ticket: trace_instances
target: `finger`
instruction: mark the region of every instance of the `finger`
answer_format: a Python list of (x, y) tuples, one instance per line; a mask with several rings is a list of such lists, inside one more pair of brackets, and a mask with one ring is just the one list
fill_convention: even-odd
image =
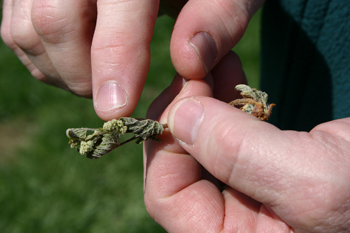
[[(49, 77), (54, 80), (62, 80), (68, 87), (72, 91), (78, 95), (87, 97), (92, 96), (91, 71), (91, 62), (90, 54), (92, 37), (95, 26), (96, 14), (96, 2), (92, 1), (78, 0), (74, 1), (64, 0), (60, 1), (48, 0), (33, 0), (32, 15), (33, 24), (42, 41), (44, 47), (57, 73), (54, 75), (50, 74)], [(49, 67), (44, 60), (37, 56), (35, 62), (38, 67)], [(46, 70), (42, 73), (48, 73)]]
[(134, 109), (141, 94), (148, 71), (150, 60), (150, 43), (152, 36), (154, 26), (158, 11), (159, 0), (132, 0), (128, 1), (114, 0), (98, 0), (98, 18), (92, 48), (92, 68), (93, 86), (94, 104), (97, 114), (104, 120), (130, 115)]
[[(202, 170), (200, 165), (178, 145), (167, 129), (161, 137), (162, 143), (151, 142), (147, 142), (147, 175), (145, 183), (145, 203), (148, 211), (153, 218), (166, 229), (170, 229), (175, 232), (183, 232), (194, 227), (198, 222), (189, 216), (195, 216), (199, 214), (199, 219), (204, 222), (211, 220), (217, 220), (221, 223), (222, 218), (223, 206), (222, 198), (220, 192), (213, 183), (201, 179), (202, 175)], [(191, 80), (185, 84), (180, 93), (175, 97), (175, 101), (187, 96), (198, 95), (211, 95), (211, 86), (202, 80)], [(178, 75), (168, 90), (172, 96), (181, 85), (182, 81)], [(166, 108), (166, 104), (164, 100), (165, 92), (155, 102), (152, 108)], [(186, 203), (194, 198), (201, 204), (195, 207)], [(211, 203), (212, 206), (210, 214), (204, 210), (209, 207), (201, 203)], [(211, 227), (216, 231), (222, 226), (219, 224)], [(175, 218), (175, 216), (183, 216), (177, 221), (168, 221)], [(164, 113), (159, 120), (162, 121), (167, 116)], [(216, 199), (219, 199), (219, 205), (216, 204)], [(203, 229), (204, 224), (197, 227)], [(205, 194), (208, 189), (210, 194)], [(159, 106), (156, 102), (159, 101)]]
[[(210, 87), (214, 92), (214, 97), (219, 99), (223, 101), (229, 102), (237, 98), (237, 96), (240, 94), (233, 89), (238, 84), (247, 82), (244, 74), (242, 68), (240, 60), (236, 53), (230, 51), (219, 63), (216, 67), (212, 72), (213, 76), (212, 80), (210, 75), (205, 78), (204, 81), (208, 82)], [(151, 105), (147, 113), (147, 117), (153, 119), (157, 119), (163, 124), (167, 123), (167, 117), (169, 110), (173, 104), (169, 104), (172, 102), (175, 103), (179, 98), (183, 98), (184, 94), (179, 94), (182, 89), (183, 89), (187, 82), (187, 81), (178, 75), (176, 75), (173, 81), (170, 86), (163, 91), (160, 95)], [(218, 188), (221, 185), (209, 174), (207, 174), (205, 179), (212, 181)], [(191, 93), (191, 89), (187, 88), (186, 92)], [(146, 150), (147, 152), (147, 142), (146, 145)], [(181, 151), (182, 148), (178, 150)], [(204, 173), (201, 175), (205, 175)]]
[(270, 208), (235, 190), (231, 188), (228, 188), (222, 192), (225, 200), (225, 214), (224, 225), (226, 232), (255, 232), (268, 233), (272, 232), (281, 233), (290, 233), (295, 232), (291, 228), (274, 213)]
[[(25, 52), (20, 48), (24, 42), (26, 46), (32, 40), (38, 39), (33, 36), (28, 29), (28, 27), (32, 27), (31, 23), (29, 25), (24, 16), (23, 11), (19, 11), (18, 9), (12, 10), (20, 5), (24, 5), (31, 1), (18, 1), (17, 0), (15, 4), (12, 0), (5, 0), (3, 4), (3, 9), (1, 27), (1, 35), (2, 39), (6, 45), (10, 47), (21, 61), (24, 64), (34, 77), (41, 81), (48, 83), (49, 81), (45, 76), (33, 63), (29, 58)], [(26, 33), (22, 36), (19, 32)]]
[(242, 36), (252, 16), (258, 9), (264, 0), (225, 0), (221, 1), (201, 0), (189, 0), (180, 13), (175, 24), (171, 39), (171, 43), (170, 48), (172, 61), (178, 73), (185, 78), (190, 79), (194, 79), (203, 78), (238, 41)]
[[(167, 115), (169, 110), (173, 104), (177, 101), (182, 98), (187, 97), (194, 95), (205, 95), (209, 96), (212, 95), (212, 86), (207, 83), (212, 81), (211, 74), (203, 80), (192, 80), (188, 82), (181, 77), (177, 74), (174, 79), (170, 86), (163, 91), (151, 105), (147, 113), (147, 117), (158, 120), (161, 124), (167, 124)], [(170, 135), (168, 130), (166, 129), (164, 133), (161, 137), (163, 143), (154, 143), (154, 141), (147, 141), (146, 146), (146, 154), (152, 154), (158, 150), (164, 150), (169, 151), (173, 153), (177, 153), (181, 154), (185, 152), (179, 144), (175, 142), (172, 136)], [(162, 147), (166, 144), (166, 148)], [(149, 160), (149, 163), (153, 160)]]
[[(158, 120), (165, 117), (161, 117), (161, 114), (180, 92), (184, 85), (185, 81), (183, 78), (178, 75), (176, 75), (172, 82), (170, 86), (165, 89), (153, 102), (150, 106), (147, 112), (146, 117), (150, 119), (157, 120)], [(149, 145), (150, 141), (149, 140), (144, 143), (143, 147), (143, 151), (144, 173), (144, 191), (146, 186), (147, 168), (147, 161), (149, 161), (147, 158), (147, 153), (149, 149), (148, 145)], [(183, 152), (183, 150), (181, 147), (180, 151)], [(174, 142), (174, 140), (171, 141)]]
[(155, 120), (159, 119), (164, 111), (176, 97), (181, 91), (185, 85), (186, 85), (187, 81), (177, 74), (176, 74), (172, 82), (169, 87), (166, 88), (156, 99), (150, 106), (147, 112), (147, 118), (153, 119)]
[[(148, 111), (147, 116), (149, 118), (157, 120), (162, 124), (167, 124), (167, 117), (169, 110), (175, 102), (182, 98), (188, 97), (196, 95), (204, 95), (208, 96), (212, 95), (212, 85), (208, 84), (212, 82), (212, 76), (209, 74), (205, 79), (201, 80), (193, 80), (187, 81), (177, 74), (174, 79), (170, 86), (163, 91), (151, 105)], [(185, 152), (181, 146), (177, 144), (172, 149), (168, 148), (166, 149), (174, 152), (181, 153)], [(166, 145), (167, 143), (160, 144), (156, 143), (155, 145), (161, 146), (162, 145)], [(151, 140), (150, 144), (154, 143)], [(173, 141), (172, 137), (169, 138)], [(161, 147), (156, 147), (159, 149)]]
[[(284, 216), (284, 221), (297, 228), (301, 226), (324, 224), (316, 221), (323, 218), (325, 213), (332, 213), (338, 216), (334, 211), (340, 203), (345, 203), (349, 195), (339, 195), (344, 193), (343, 189), (348, 189), (346, 184), (349, 176), (349, 172), (340, 171), (341, 164), (347, 163), (343, 156), (344, 151), (350, 150), (347, 140), (331, 135), (325, 131), (316, 130), (311, 133), (287, 131), (282, 131), (267, 123), (262, 122), (240, 110), (233, 108), (227, 104), (208, 97), (198, 97), (190, 99), (184, 99), (175, 104), (170, 111), (168, 117), (168, 126), (173, 135), (178, 138), (181, 145), (188, 152), (213, 175), (233, 188), (271, 207), (277, 215)], [(333, 195), (337, 195), (338, 200), (333, 200)]]
[[(209, 171), (218, 178), (229, 185), (233, 185), (233, 187), (242, 190), (231, 176), (232, 170), (247, 167), (247, 163), (257, 159), (258, 155), (253, 153), (246, 155), (244, 150), (246, 145), (247, 149), (256, 150), (252, 141), (257, 140), (256, 144), (263, 140), (268, 140), (275, 138), (275, 134), (280, 136), (279, 131), (271, 125), (261, 122), (255, 118), (225, 103), (211, 99), (198, 97), (190, 100), (185, 99), (176, 104), (171, 110), (168, 119), (169, 128), (174, 135), (176, 137), (183, 142), (183, 147), (197, 158), (196, 154), (201, 155), (197, 160), (205, 167), (209, 166)], [(186, 127), (182, 127), (184, 118), (187, 114), (186, 122), (187, 130)], [(264, 132), (263, 138), (259, 138), (258, 132)], [(190, 117), (192, 113), (201, 116), (196, 118)], [(244, 170), (239, 170), (242, 174), (246, 175), (248, 171)], [(213, 168), (208, 164), (215, 164), (218, 168)], [(197, 150), (186, 147), (197, 146)], [(244, 157), (241, 158), (239, 153), (243, 153)], [(212, 136), (205, 138), (205, 134)], [(253, 134), (256, 131), (256, 135), (250, 135), (249, 133)], [(242, 161), (242, 165), (236, 163)], [(261, 145), (271, 145), (266, 143)], [(207, 151), (201, 147), (206, 147)], [(225, 169), (217, 169), (220, 167)], [(262, 154), (265, 150), (260, 152)]]
[(21, 60), (25, 57), (28, 61), (28, 59), (18, 46), (17, 46), (12, 37), (11, 32), (11, 22), (13, 13), (12, 11), (13, 5), (13, 1), (11, 0), (4, 0), (3, 5), (2, 13), (1, 30), (1, 37), (4, 43), (12, 49)]
[[(235, 52), (231, 51), (226, 55), (224, 56), (211, 73), (213, 75), (209, 75), (204, 79), (209, 85), (213, 91), (213, 95), (215, 98), (228, 103), (235, 99), (239, 98), (240, 96), (239, 92), (236, 91), (234, 87), (239, 84), (246, 84), (247, 82), (242, 66), (241, 62), (238, 56)], [(170, 86), (163, 91), (151, 105), (147, 113), (147, 117), (152, 119), (156, 119), (160, 118), (166, 121), (166, 118), (160, 117), (162, 113), (166, 116), (168, 115), (168, 112), (171, 106), (169, 106), (172, 101), (175, 102), (179, 99), (174, 100), (189, 80), (183, 78), (177, 74), (174, 79)]]
[[(186, 80), (185, 80), (177, 74), (174, 78), (170, 86), (165, 89), (153, 102), (150, 106), (147, 112), (146, 117), (150, 119), (157, 120), (162, 124), (166, 124), (166, 115), (162, 114), (176, 97), (180, 92), (186, 83)], [(143, 157), (144, 164), (144, 190), (146, 186), (147, 166), (147, 160), (148, 162), (147, 156), (149, 149), (149, 143), (154, 147), (154, 146), (150, 140), (149, 140), (144, 143), (143, 150), (144, 159)], [(179, 153), (184, 153), (184, 150), (177, 144), (175, 147)], [(167, 144), (174, 144), (174, 140), (170, 137), (168, 137), (171, 141), (167, 140)], [(166, 144), (162, 138), (164, 146)], [(164, 133), (168, 132), (166, 128)]]
[[(214, 92), (214, 96), (220, 100), (229, 102), (237, 98), (239, 94), (232, 88), (241, 83), (246, 83), (246, 81), (239, 58), (234, 52), (229, 52), (219, 63), (213, 71), (213, 79), (210, 74), (204, 79)], [(195, 90), (192, 94), (193, 88), (186, 87), (188, 79), (187, 81), (177, 74), (170, 86), (163, 91), (151, 105), (147, 113), (147, 118), (158, 120), (163, 124), (167, 124), (167, 116), (170, 109), (175, 102), (182, 98), (191, 94), (193, 95), (197, 92)], [(211, 180), (218, 188), (220, 185), (210, 174), (206, 174), (206, 179)], [(183, 152), (184, 152), (181, 148), (176, 150)], [(196, 87), (192, 83), (190, 87)], [(145, 143), (146, 146), (145, 151), (147, 151), (147, 143)]]
[(225, 55), (213, 69), (211, 73), (212, 73), (214, 82), (214, 88), (213, 90), (214, 98), (228, 103), (235, 99), (240, 98), (240, 93), (236, 91), (234, 87), (239, 84), (246, 84), (247, 82), (242, 66), (240, 59), (237, 54), (231, 51)]

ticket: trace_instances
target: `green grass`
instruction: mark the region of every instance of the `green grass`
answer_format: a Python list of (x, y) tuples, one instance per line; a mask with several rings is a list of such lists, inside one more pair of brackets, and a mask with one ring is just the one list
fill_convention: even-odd
[[(89, 160), (79, 155), (76, 151), (69, 148), (65, 134), (66, 128), (85, 126), (98, 127), (103, 123), (94, 112), (91, 100), (80, 98), (56, 88), (42, 84), (34, 79), (11, 51), (1, 41), (0, 48), (0, 195), (0, 232), (20, 233), (63, 232), (68, 233), (148, 232), (165, 232), (149, 216), (145, 209), (143, 201), (143, 176), (142, 147), (131, 144), (121, 147), (104, 158), (97, 160)], [(169, 40), (174, 20), (163, 15), (157, 22), (154, 38), (151, 45), (152, 59), (148, 80), (134, 116), (144, 117), (148, 107), (153, 100), (170, 82), (175, 73), (169, 55)], [(252, 85), (258, 86), (259, 68), (259, 20), (257, 16), (241, 43), (234, 50), (241, 56), (244, 67)]]

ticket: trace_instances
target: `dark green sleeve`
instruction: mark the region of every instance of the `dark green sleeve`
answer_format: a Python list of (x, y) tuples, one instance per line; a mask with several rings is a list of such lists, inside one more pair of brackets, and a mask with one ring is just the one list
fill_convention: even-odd
[(350, 117), (350, 0), (266, 0), (263, 11), (262, 22), (262, 71), (261, 89), (269, 94), (269, 101), (278, 104), (273, 110), (271, 122), (282, 129), (289, 129), (309, 131), (318, 124), (335, 119)]

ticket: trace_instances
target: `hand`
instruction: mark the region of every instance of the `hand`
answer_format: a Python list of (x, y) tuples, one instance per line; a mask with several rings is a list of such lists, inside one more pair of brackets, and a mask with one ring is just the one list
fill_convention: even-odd
[[(141, 94), (148, 70), (150, 61), (149, 43), (152, 37), (154, 25), (158, 12), (159, 0), (134, 0), (128, 1), (106, 0), (62, 0), (58, 1), (48, 0), (4, 0), (1, 34), (3, 40), (17, 55), (30, 71), (34, 77), (42, 81), (71, 91), (78, 95), (88, 97), (93, 96), (96, 112), (104, 120), (130, 115), (134, 109)], [(161, 9), (174, 16), (181, 10), (174, 29), (171, 41), (171, 56), (175, 67), (180, 74), (188, 79), (197, 78), (203, 78), (237, 42), (243, 34), (250, 18), (262, 4), (263, 0), (224, 0), (219, 3), (209, 0), (193, 0), (188, 2), (184, 0), (161, 1)]]
[[(147, 169), (145, 183), (145, 201), (147, 209), (152, 217), (169, 232), (347, 232), (350, 228), (350, 161), (349, 157), (350, 145), (350, 118), (330, 122), (317, 126), (310, 132), (282, 131), (270, 124), (259, 120), (221, 101), (203, 96), (212, 96), (210, 86), (202, 81), (190, 80), (183, 88), (172, 103), (160, 116), (160, 121), (167, 122), (170, 130), (162, 134), (162, 143), (149, 142), (145, 148), (147, 159)], [(150, 111), (158, 115), (175, 94), (179, 80), (174, 82), (151, 107)], [(228, 80), (227, 76), (239, 78), (240, 76), (231, 72), (218, 76), (213, 69), (214, 87), (216, 81)], [(231, 91), (216, 89), (213, 94), (226, 92), (226, 97), (234, 97)], [(230, 81), (231, 88), (234, 89), (234, 81)], [(183, 98), (194, 95), (195, 97)]]

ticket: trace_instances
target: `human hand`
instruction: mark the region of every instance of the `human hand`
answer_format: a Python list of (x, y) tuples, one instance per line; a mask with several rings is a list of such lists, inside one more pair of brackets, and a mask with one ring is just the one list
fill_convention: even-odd
[[(150, 43), (156, 18), (158, 13), (159, 0), (140, 0), (126, 1), (104, 0), (95, 1), (77, 0), (73, 1), (65, 0), (58, 1), (36, 0), (4, 0), (1, 34), (3, 40), (17, 55), (30, 71), (34, 77), (42, 81), (71, 91), (78, 95), (88, 97), (93, 96), (96, 112), (104, 120), (130, 115), (134, 109), (141, 94), (149, 66), (150, 60)], [(260, 0), (224, 0), (219, 3), (208, 0), (197, 0), (193, 1), (179, 0), (161, 1), (162, 10), (174, 16), (181, 10), (175, 25), (171, 41), (171, 56), (175, 67), (180, 74), (188, 79), (197, 78), (203, 78), (234, 45), (242, 36), (250, 18), (264, 1)]]
[[(152, 217), (169, 232), (348, 232), (350, 228), (350, 162), (349, 158), (350, 144), (350, 118), (334, 121), (319, 125), (310, 132), (282, 131), (270, 124), (259, 120), (221, 101), (203, 96), (211, 96), (210, 85), (191, 79), (164, 113), (160, 114), (176, 91), (176, 82), (151, 106), (150, 111), (159, 115), (162, 123), (167, 122), (170, 130), (162, 134), (162, 143), (148, 142), (144, 151), (147, 156), (147, 166), (145, 184), (145, 201), (147, 209)], [(217, 76), (213, 74), (215, 80), (225, 80), (226, 76)], [(232, 93), (226, 92), (226, 97), (234, 97)], [(193, 94), (199, 96), (185, 98)], [(232, 80), (232, 90), (235, 85)]]

